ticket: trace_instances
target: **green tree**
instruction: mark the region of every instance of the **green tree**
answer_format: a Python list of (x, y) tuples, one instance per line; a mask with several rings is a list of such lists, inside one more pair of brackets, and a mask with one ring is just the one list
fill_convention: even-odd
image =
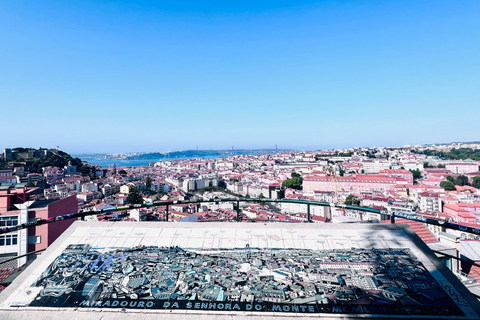
[(225, 189), (227, 188), (226, 182), (222, 179), (218, 181), (218, 187)]
[(447, 181), (452, 182), (454, 185), (455, 183), (455, 178), (452, 176), (449, 175), (446, 177)]
[(346, 197), (345, 204), (349, 205), (353, 205), (358, 206), (360, 205), (360, 200), (355, 195), (351, 194)]
[(118, 173), (121, 175), (127, 175), (127, 172), (123, 169), (121, 169)]
[(468, 185), (469, 184), (468, 177), (464, 175), (459, 175), (455, 180), (455, 185), (464, 186), (464, 185)]
[(409, 170), (411, 171), (413, 175), (413, 179), (416, 180), (418, 180), (421, 176), (421, 172), (417, 169), (413, 170)]
[(478, 189), (480, 189), (480, 176), (477, 176), (473, 177), (473, 179), (472, 186)]
[(301, 175), (300, 174), (296, 172), (292, 172), (291, 176), (292, 178), (295, 177), (301, 178)]
[(456, 190), (455, 188), (455, 184), (450, 181), (443, 181), (440, 183), (440, 187), (445, 188), (443, 189), (447, 191), (452, 190)]
[(26, 186), (29, 187), (35, 187), (35, 184), (31, 181), (29, 181)]
[(113, 174), (114, 176), (117, 172), (116, 168), (116, 164), (114, 164), (113, 169)]
[(88, 166), (84, 165), (82, 165), (80, 169), (80, 172), (82, 176), (86, 176), (90, 174), (91, 170), (92, 169)]
[(135, 191), (133, 192), (131, 192), (127, 197), (126, 202), (129, 204), (141, 204), (143, 203), (143, 199), (140, 194), (139, 194)]
[(150, 176), (147, 176), (145, 186), (146, 184), (146, 190), (149, 191), (152, 185), (152, 180)]
[(261, 194), (257, 197), (260, 198), (267, 198), (262, 194), (264, 193), (259, 193)]
[(284, 181), (283, 180), (282, 186), (284, 186), (286, 188), (290, 188), (294, 189), (301, 190), (303, 181), (304, 180), (300, 177), (293, 177)]
[(424, 168), (433, 168), (434, 166), (429, 164), (429, 162), (424, 162), (423, 165)]
[(340, 169), (339, 174), (340, 176), (344, 176), (345, 172), (343, 169)]

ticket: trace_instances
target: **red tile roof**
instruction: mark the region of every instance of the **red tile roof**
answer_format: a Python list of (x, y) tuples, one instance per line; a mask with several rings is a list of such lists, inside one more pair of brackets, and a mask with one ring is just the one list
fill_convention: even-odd
[[(402, 219), (396, 218), (395, 221), (396, 224), (406, 224), (426, 243), (431, 243), (438, 242), (432, 234), (428, 229), (422, 222), (405, 219)], [(390, 223), (390, 221), (389, 220), (385, 220), (381, 222), (384, 223)]]
[(476, 278), (477, 282), (480, 282), (480, 267), (472, 265), (470, 270), (469, 275), (475, 278)]

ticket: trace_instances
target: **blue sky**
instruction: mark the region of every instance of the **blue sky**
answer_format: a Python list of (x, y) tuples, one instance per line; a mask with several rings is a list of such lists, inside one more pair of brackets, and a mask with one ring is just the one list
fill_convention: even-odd
[(349, 147), (382, 146), (480, 140), (478, 125), (480, 118), (480, 1), (233, 1), (19, 1), (0, 1), (0, 107), (2, 135), (0, 147), (57, 147), (70, 153), (91, 152), (131, 152), (200, 149), (257, 148), (325, 149)]

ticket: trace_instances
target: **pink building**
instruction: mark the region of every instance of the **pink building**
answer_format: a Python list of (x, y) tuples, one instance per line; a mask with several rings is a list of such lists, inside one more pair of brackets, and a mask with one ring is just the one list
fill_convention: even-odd
[(465, 174), (478, 171), (479, 167), (478, 163), (468, 162), (456, 162), (454, 163), (447, 163), (445, 166), (446, 170), (450, 171), (457, 174)]
[[(30, 201), (30, 195), (38, 188), (29, 188), (25, 187), (13, 188), (9, 186), (5, 187), (0, 187), (0, 228), (18, 225), (38, 218), (45, 219), (50, 217), (54, 217), (70, 213), (75, 213), (78, 211), (76, 198), (73, 196), (59, 200)], [(32, 228), (20, 230), (0, 235), (0, 261), (34, 251), (46, 248), (54, 242), (75, 220), (69, 220), (46, 224)], [(26, 262), (26, 258), (22, 258), (14, 261), (8, 267), (15, 268), (21, 266)]]
[(423, 180), (422, 181), (423, 184), (430, 186), (435, 186), (440, 187), (440, 184), (443, 180), (439, 178), (434, 177), (430, 177)]
[(385, 169), (381, 171), (380, 170), (379, 175), (382, 175), (386, 177), (397, 178), (401, 178), (407, 181), (408, 184), (413, 184), (413, 174), (409, 170), (401, 169)]
[(324, 175), (312, 175), (306, 176), (303, 180), (303, 192), (326, 191), (335, 191), (335, 187), (339, 191), (353, 193), (359, 193), (367, 191), (391, 191), (396, 184), (408, 184), (405, 179), (396, 177), (392, 178), (379, 175), (357, 175), (345, 177), (336, 177), (336, 182), (332, 181), (331, 177)]
[(480, 221), (480, 203), (457, 203), (457, 206), (464, 210), (468, 211), (476, 215), (479, 219)]
[(477, 219), (475, 215), (475, 214), (472, 213), (463, 209), (456, 204), (445, 204), (443, 208), (443, 212), (450, 216), (455, 222), (464, 223), (475, 223)]

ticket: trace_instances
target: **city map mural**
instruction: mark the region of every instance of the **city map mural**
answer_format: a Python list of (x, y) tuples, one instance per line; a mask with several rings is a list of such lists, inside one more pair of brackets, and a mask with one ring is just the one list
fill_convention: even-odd
[(228, 249), (191, 249), (176, 247), (141, 246), (132, 248), (96, 249), (87, 244), (68, 245), (33, 285), (43, 288), (29, 306), (61, 307), (148, 309), (185, 309), (211, 311), (242, 311), (300, 313), (384, 314), (407, 315), (464, 315), (459, 306), (463, 301), (453, 299), (408, 249), (341, 249), (327, 250), (246, 248)]

